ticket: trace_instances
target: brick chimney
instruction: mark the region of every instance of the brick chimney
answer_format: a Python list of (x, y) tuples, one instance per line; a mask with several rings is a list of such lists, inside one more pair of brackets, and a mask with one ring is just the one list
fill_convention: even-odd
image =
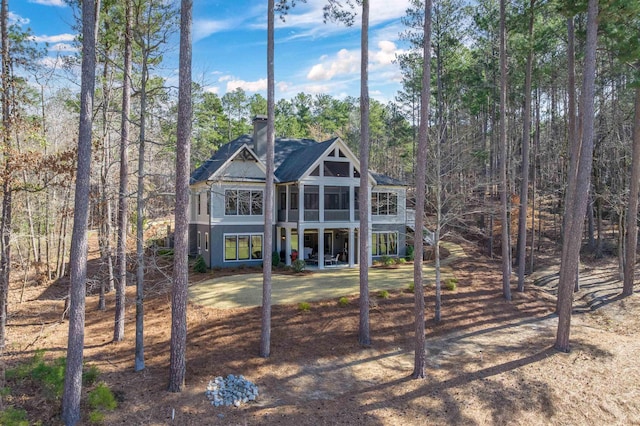
[(258, 157), (262, 158), (266, 155), (267, 137), (267, 116), (263, 115), (256, 115), (253, 120), (253, 148)]

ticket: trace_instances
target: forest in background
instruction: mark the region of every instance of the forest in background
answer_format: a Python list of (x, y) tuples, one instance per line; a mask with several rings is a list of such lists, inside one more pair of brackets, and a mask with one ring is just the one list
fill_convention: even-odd
[[(190, 30), (182, 18), (190, 3), (183, 0), (181, 15), (175, 2), (160, 0), (97, 3), (100, 11), (82, 3), (82, 57), (71, 58), (60, 70), (40, 66), (44, 53), (35, 47), (29, 31), (9, 23), (7, 0), (0, 10), (2, 49), (2, 207), (0, 249), (0, 345), (4, 347), (8, 292), (14, 264), (27, 281), (46, 283), (64, 276), (69, 258), (72, 282), (69, 338), (68, 377), (81, 378), (83, 322), (75, 319), (84, 309), (86, 225), (97, 233), (104, 275), (100, 280), (100, 309), (105, 309), (105, 293), (116, 290), (114, 341), (122, 341), (124, 329), (124, 295), (129, 247), (135, 244), (136, 296), (136, 371), (144, 369), (142, 310), (146, 252), (145, 229), (156, 219), (178, 214), (184, 193), (175, 189), (185, 169), (179, 166), (188, 136), (180, 132), (190, 128), (192, 170), (226, 142), (250, 130), (251, 116), (275, 112), (275, 136), (321, 139), (340, 136), (369, 168), (405, 181), (414, 191), (420, 236), (424, 209), (426, 226), (435, 230), (436, 242), (450, 232), (479, 241), (492, 256), (496, 245), (501, 248), (504, 298), (510, 300), (511, 263), (518, 259), (518, 290), (524, 290), (525, 263), (534, 271), (534, 246), (543, 210), (564, 233), (557, 311), (559, 315), (557, 350), (567, 351), (573, 282), (578, 289), (577, 268), (582, 236), (594, 256), (617, 255), (626, 295), (632, 294), (636, 259), (638, 186), (640, 171), (640, 40), (640, 6), (632, 1), (619, 0), (578, 2), (547, 1), (511, 2), (480, 1), (472, 5), (452, 0), (425, 5), (416, 0), (403, 20), (409, 52), (396, 58), (403, 72), (403, 90), (388, 104), (370, 100), (364, 76), (361, 99), (299, 93), (291, 99), (280, 99), (272, 110), (266, 98), (238, 90), (219, 96), (190, 81), (184, 86), (182, 54), (192, 52), (182, 42)], [(163, 56), (181, 22), (181, 68), (180, 94), (162, 76)], [(171, 373), (179, 372), (173, 392), (184, 386), (184, 346), (175, 346), (172, 328)], [(361, 328), (365, 304), (367, 328), (359, 332), (359, 343), (368, 344), (368, 297), (363, 297), (362, 274), (367, 262), (361, 262)], [(424, 377), (424, 328), (416, 352), (416, 378)], [(353, 17), (332, 0), (327, 7), (341, 21), (353, 24)], [(416, 291), (416, 324), (424, 321), (424, 296)], [(79, 400), (79, 386), (65, 382), (65, 401)], [(81, 95), (58, 84), (59, 79), (82, 82)], [(512, 214), (519, 206), (517, 244), (513, 243)], [(436, 307), (439, 303), (438, 251), (436, 243)], [(174, 290), (185, 290), (182, 301), (186, 308), (186, 285), (174, 284)], [(279, 1), (280, 12), (286, 15), (287, 1)], [(368, 1), (362, 1), (363, 15), (368, 17)], [(418, 352), (422, 352), (422, 371), (418, 367)], [(174, 366), (174, 352), (183, 358)], [(421, 189), (426, 165), (426, 187)], [(74, 244), (69, 242), (73, 226)]]
[[(428, 166), (428, 211), (434, 214), (436, 193), (451, 220), (447, 222), (488, 241), (494, 228), (491, 224), (498, 192), (499, 42), (496, 1), (480, 1), (473, 6), (457, 0), (438, 1), (433, 6), (430, 139)], [(31, 40), (29, 31), (15, 25), (9, 27), (8, 99), (6, 115), (10, 128), (4, 135), (4, 177), (13, 207), (11, 222), (12, 261), (24, 268), (35, 266), (44, 281), (62, 276), (68, 254), (73, 194), (73, 157), (76, 144), (79, 94), (67, 88), (61, 89), (58, 81), (78, 81), (79, 58), (57, 70), (39, 65), (44, 55)], [(575, 81), (580, 81), (584, 51), (586, 18), (578, 2), (572, 11), (563, 1), (514, 1), (507, 9), (508, 48), (507, 159), (508, 192), (518, 201), (523, 174), (529, 174), (529, 208), (561, 215), (568, 169), (569, 105), (567, 15), (575, 14)], [(634, 85), (638, 77), (638, 58), (629, 24), (638, 24), (631, 17), (633, 9), (617, 0), (602, 3), (595, 99), (596, 111), (593, 168), (587, 228), (590, 247), (598, 253), (622, 253), (624, 222), (629, 190), (634, 111), (637, 106)], [(160, 76), (168, 35), (177, 31), (178, 11), (176, 3), (155, 0), (133, 2), (132, 60), (128, 198), (135, 200), (142, 175), (145, 223), (173, 212), (177, 92)], [(104, 261), (108, 264), (115, 246), (119, 172), (125, 12), (120, 2), (105, 1), (101, 5), (98, 35), (90, 216), (90, 228), (98, 231), (104, 246)], [(418, 4), (406, 13), (404, 38), (413, 48), (397, 59), (403, 72), (403, 90), (388, 104), (370, 100), (370, 166), (374, 170), (413, 184), (419, 121), (422, 58), (420, 53), (422, 16)], [(249, 95), (241, 89), (218, 96), (194, 82), (191, 168), (197, 167), (225, 143), (249, 131), (252, 116), (266, 113), (267, 101), (261, 94)], [(340, 99), (327, 95), (300, 93), (290, 99), (276, 100), (275, 136), (323, 140), (339, 135), (357, 155), (360, 125), (359, 99), (349, 97)], [(522, 170), (524, 143), (532, 154), (528, 170)], [(614, 226), (616, 231), (605, 238), (603, 221)], [(130, 224), (137, 222), (137, 211), (130, 207)], [(525, 129), (525, 112), (531, 121)], [(530, 83), (526, 82), (529, 59)]]

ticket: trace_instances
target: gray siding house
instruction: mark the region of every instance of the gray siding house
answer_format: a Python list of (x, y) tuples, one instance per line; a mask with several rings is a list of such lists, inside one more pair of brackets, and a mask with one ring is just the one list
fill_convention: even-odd
[[(274, 249), (287, 265), (299, 258), (321, 269), (340, 264), (352, 267), (358, 262), (358, 197), (360, 174), (358, 159), (340, 138), (333, 138), (323, 142), (306, 139), (275, 138), (275, 199), (264, 200), (266, 168), (266, 118), (259, 116), (254, 119), (254, 135), (244, 135), (224, 145), (192, 174), (190, 182), (190, 251), (192, 255), (202, 255), (208, 267), (221, 267), (262, 264), (264, 240), (264, 203), (271, 203), (274, 210)], [(402, 182), (370, 171), (368, 175), (370, 183), (369, 204), (371, 245), (370, 260), (384, 256), (404, 256), (406, 228), (406, 187)]]

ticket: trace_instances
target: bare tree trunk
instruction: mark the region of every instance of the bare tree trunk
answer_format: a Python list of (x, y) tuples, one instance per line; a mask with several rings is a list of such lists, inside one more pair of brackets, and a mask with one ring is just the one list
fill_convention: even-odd
[(141, 97), (140, 104), (140, 127), (138, 157), (137, 200), (136, 203), (136, 256), (137, 260), (136, 279), (136, 334), (135, 357), (135, 371), (140, 371), (145, 368), (144, 357), (144, 277), (145, 273), (144, 256), (144, 188), (145, 142), (146, 104), (146, 83), (148, 78), (147, 59), (146, 54), (142, 60), (142, 83), (140, 93)]
[(368, 37), (369, 15), (369, 0), (362, 0), (361, 56), (361, 82), (360, 105), (361, 122), (360, 143), (360, 168), (359, 213), (360, 228), (359, 233), (359, 279), (360, 285), (359, 306), (360, 310), (358, 340), (359, 344), (366, 346), (371, 345), (370, 332), (369, 309), (369, 287), (368, 283), (370, 244), (369, 216), (370, 208), (368, 200), (370, 190), (369, 179), (369, 151), (370, 147), (369, 132), (369, 102), (368, 79)]
[(125, 319), (126, 305), (125, 301), (127, 274), (127, 233), (129, 208), (128, 204), (128, 163), (129, 159), (128, 150), (130, 123), (131, 79), (132, 57), (132, 40), (131, 27), (132, 11), (131, 0), (126, 0), (125, 8), (126, 18), (124, 57), (124, 69), (122, 95), (121, 130), (120, 139), (120, 162), (118, 208), (118, 229), (116, 254), (117, 260), (117, 281), (115, 303), (114, 341), (123, 341), (125, 332)]
[[(531, 236), (530, 273), (535, 272), (535, 246), (536, 242), (535, 221), (536, 217), (535, 212), (536, 201), (537, 181), (538, 176), (537, 173), (538, 155), (540, 139), (540, 94), (538, 90), (536, 98), (536, 110), (535, 114), (536, 120), (536, 127), (534, 141), (534, 148), (532, 174), (532, 201)], [(537, 238), (541, 239), (541, 234), (539, 233)], [(537, 219), (540, 223), (541, 216)]]
[(274, 63), (274, 10), (275, 4), (274, 0), (268, 0), (267, 62), (267, 84), (267, 135), (266, 158), (265, 197), (264, 209), (263, 274), (263, 292), (262, 301), (261, 324), (260, 357), (269, 357), (270, 353), (271, 331), (271, 295), (272, 273), (273, 231), (273, 209), (274, 175), (274, 151), (275, 137), (274, 133), (275, 115), (275, 86)]
[(429, 118), (431, 67), (431, 30), (432, 0), (426, 0), (425, 5), (423, 53), (423, 71), (421, 97), (419, 136), (417, 158), (415, 164), (416, 179), (415, 177), (416, 193), (414, 240), (414, 327), (415, 331), (414, 358), (414, 369), (412, 375), (414, 379), (425, 377), (426, 356), (425, 351), (425, 308), (423, 270), (424, 230), (424, 218), (425, 202), (427, 155), (429, 140)]
[(560, 274), (558, 290), (558, 324), (556, 340), (554, 346), (558, 351), (568, 352), (573, 295), (573, 291), (576, 284), (579, 264), (581, 242), (591, 177), (594, 139), (594, 102), (596, 65), (598, 0), (589, 0), (587, 14), (587, 37), (585, 51), (585, 60), (581, 104), (582, 118), (582, 142), (572, 147), (570, 173), (565, 204), (568, 213), (564, 232)]
[(58, 236), (57, 251), (56, 278), (61, 278), (65, 273), (65, 267), (67, 231), (69, 212), (69, 204), (71, 192), (71, 187), (66, 187), (63, 205), (63, 215), (60, 221), (60, 226)]
[(2, 61), (2, 92), (1, 96), (2, 110), (2, 124), (3, 128), (2, 137), (4, 165), (2, 188), (3, 192), (2, 207), (2, 214), (0, 226), (1, 237), (0, 243), (0, 354), (3, 353), (6, 341), (6, 331), (8, 296), (10, 273), (10, 252), (12, 192), (10, 182), (11, 173), (10, 168), (11, 144), (10, 140), (11, 126), (10, 100), (9, 96), (10, 86), (10, 66), (8, 24), (8, 0), (2, 0), (0, 14)]
[(531, 127), (531, 104), (532, 78), (534, 55), (533, 47), (534, 13), (535, 0), (530, 0), (529, 32), (529, 40), (530, 44), (527, 58), (525, 76), (525, 92), (523, 122), (522, 155), (522, 177), (520, 191), (520, 207), (518, 227), (518, 285), (517, 290), (523, 292), (525, 287), (524, 285), (526, 262), (527, 215), (528, 201), (529, 171), (529, 151)]
[(638, 193), (640, 189), (640, 87), (636, 87), (635, 94), (635, 110), (633, 128), (633, 140), (632, 159), (628, 208), (626, 216), (626, 233), (623, 289), (622, 293), (625, 297), (633, 294), (635, 272), (637, 241)]
[(95, 80), (95, 52), (97, 12), (100, 2), (86, 1), (82, 3), (82, 26), (83, 42), (82, 46), (81, 99), (78, 141), (78, 155), (74, 209), (74, 220), (70, 262), (71, 283), (70, 296), (69, 326), (64, 388), (62, 403), (62, 419), (66, 426), (74, 426), (80, 419), (80, 402), (82, 386), (82, 373), (84, 338), (86, 281), (88, 247), (87, 228), (89, 205), (91, 166), (92, 132), (92, 115)]
[(500, 193), (501, 199), (502, 243), (502, 271), (503, 295), (506, 300), (511, 300), (510, 277), (511, 273), (510, 240), (510, 232), (508, 208), (508, 200), (507, 193), (508, 189), (507, 176), (507, 127), (506, 118), (507, 88), (506, 27), (505, 23), (506, 17), (506, 0), (500, 0), (500, 106), (500, 173), (501, 189)]
[(192, 0), (182, 0), (181, 5), (179, 71), (179, 89), (176, 158), (176, 190), (174, 264), (173, 276), (171, 344), (169, 392), (180, 392), (184, 389), (186, 372), (187, 315), (188, 281), (188, 254), (189, 250), (188, 233), (189, 220), (188, 216), (189, 200), (190, 142), (192, 123), (191, 84), (191, 44)]

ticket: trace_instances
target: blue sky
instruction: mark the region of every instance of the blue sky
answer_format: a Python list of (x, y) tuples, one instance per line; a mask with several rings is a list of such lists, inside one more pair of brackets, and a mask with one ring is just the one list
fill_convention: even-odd
[[(326, 0), (308, 0), (306, 4), (299, 2), (289, 13), (284, 22), (276, 18), (276, 52), (275, 65), (277, 98), (291, 98), (300, 92), (312, 94), (323, 93), (338, 97), (359, 96), (360, 36), (359, 16), (351, 29), (341, 24), (323, 23), (322, 8)], [(194, 80), (204, 85), (206, 89), (221, 95), (238, 87), (242, 88), (250, 95), (257, 93), (266, 94), (266, 0), (238, 0), (232, 1), (194, 0), (193, 44), (193, 66)], [(409, 4), (409, 0), (371, 0), (369, 50), (370, 96), (383, 102), (390, 101), (401, 87), (399, 68), (392, 62), (405, 45), (399, 39), (399, 33), (404, 30), (400, 20)], [(31, 28), (37, 42), (50, 44), (48, 64), (53, 62), (52, 58), (75, 53), (72, 44), (75, 35), (71, 28), (74, 13), (62, 0), (9, 0), (11, 20)], [(165, 56), (168, 60), (159, 72), (171, 82), (176, 81), (177, 55), (177, 33), (175, 45)]]

